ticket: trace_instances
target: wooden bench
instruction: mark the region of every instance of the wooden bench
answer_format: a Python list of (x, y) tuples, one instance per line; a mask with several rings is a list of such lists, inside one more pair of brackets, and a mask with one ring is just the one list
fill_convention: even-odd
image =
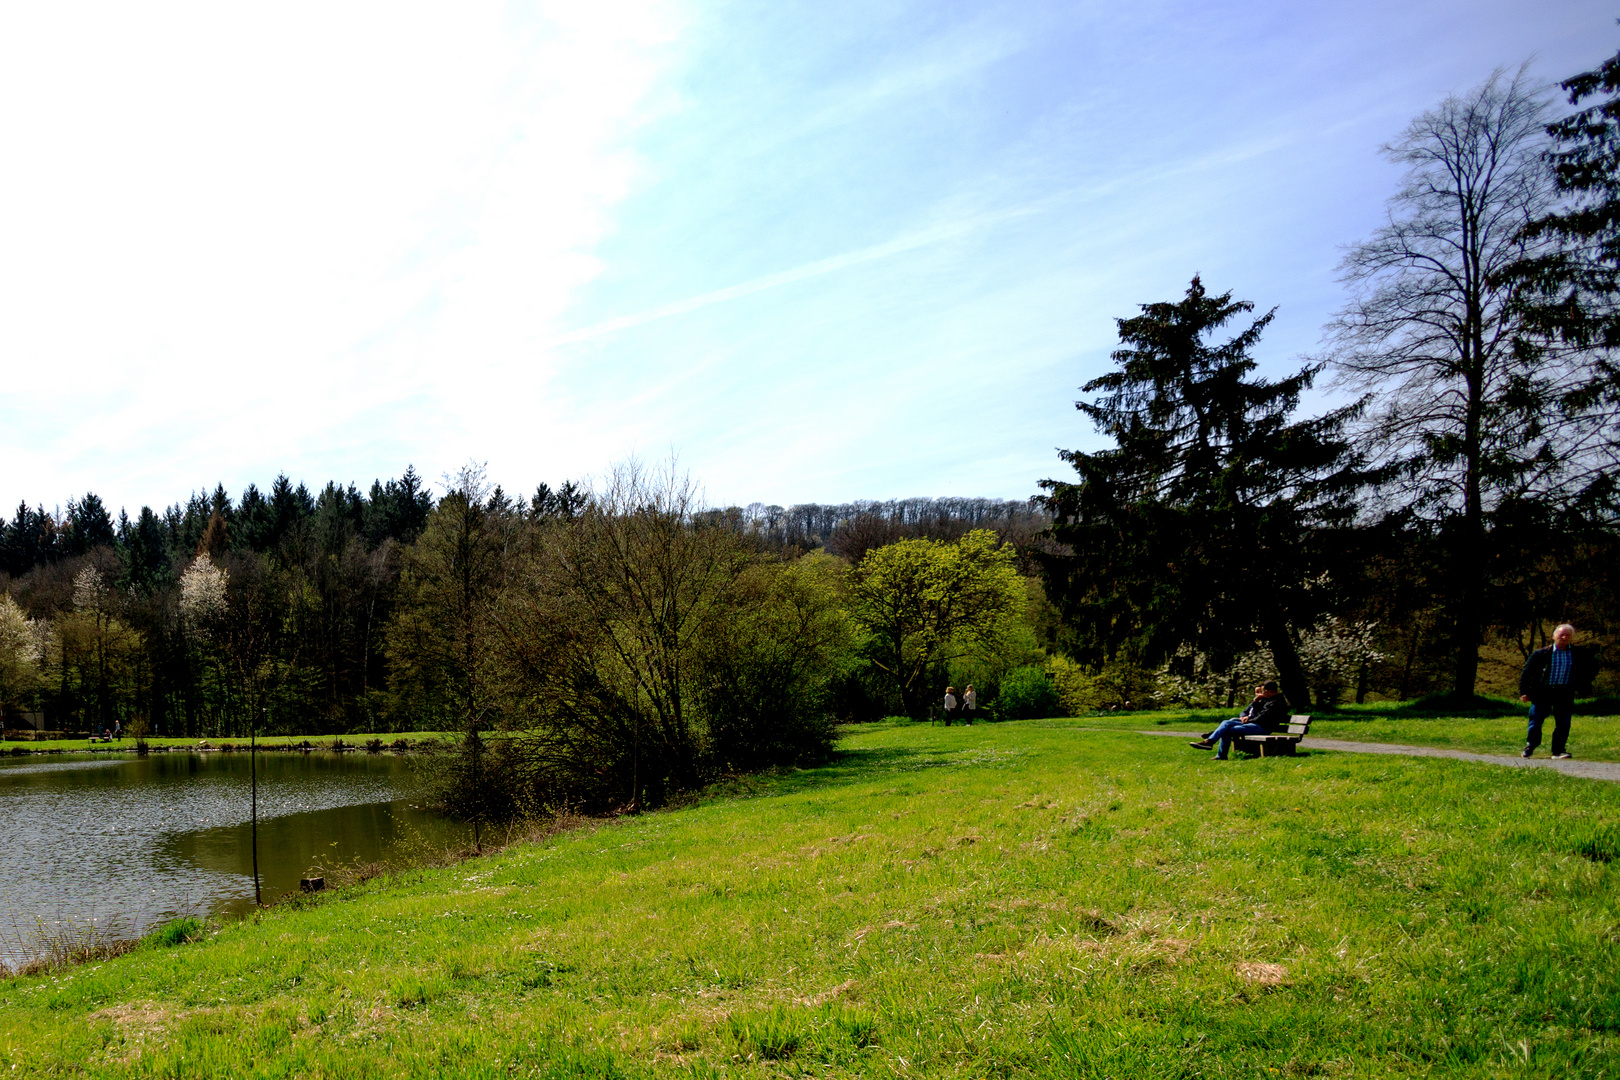
[(1298, 744), (1308, 732), (1312, 719), (1310, 715), (1291, 715), (1286, 732), (1262, 735), (1240, 735), (1233, 739), (1234, 746), (1243, 753), (1254, 756), (1294, 755)]

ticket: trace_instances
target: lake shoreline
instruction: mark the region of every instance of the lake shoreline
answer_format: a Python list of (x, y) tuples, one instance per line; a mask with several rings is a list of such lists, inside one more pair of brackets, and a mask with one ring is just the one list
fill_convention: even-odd
[[(257, 752), (304, 753), (319, 751), (342, 753), (356, 752), (381, 753), (433, 752), (444, 748), (453, 735), (441, 732), (410, 732), (406, 733), (367, 733), (351, 736), (273, 736), (257, 744)], [(37, 755), (128, 753), (138, 755), (142, 752), (140, 744), (132, 738), (113, 742), (83, 739), (63, 740), (0, 740), (0, 757), (19, 757)], [(212, 739), (168, 738), (145, 739), (145, 753), (195, 752), (200, 753), (249, 753), (250, 743), (238, 738)]]

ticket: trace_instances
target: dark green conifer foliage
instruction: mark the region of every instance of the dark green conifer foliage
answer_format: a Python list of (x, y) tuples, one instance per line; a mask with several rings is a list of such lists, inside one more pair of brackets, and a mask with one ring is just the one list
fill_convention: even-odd
[(270, 545), (274, 524), (274, 517), (268, 502), (255, 484), (250, 483), (244, 491), (237, 510), (238, 526), (234, 534), (238, 543), (255, 552), (264, 552)]
[(1322, 573), (1325, 557), (1315, 531), (1348, 518), (1357, 464), (1340, 432), (1359, 405), (1300, 422), (1290, 418), (1320, 368), (1312, 365), (1276, 382), (1256, 377), (1252, 351), (1274, 314), (1269, 311), (1226, 342), (1211, 342), (1211, 335), (1255, 306), (1225, 294), (1210, 297), (1196, 276), (1182, 301), (1143, 305), (1141, 316), (1118, 320), (1121, 348), (1111, 356), (1119, 369), (1085, 384), (1078, 407), (1115, 446), (1098, 452), (1059, 451), (1078, 473), (1077, 481), (1044, 480), (1041, 500), (1054, 517), (1052, 533), (1070, 552), (1041, 557), (1048, 592), (1071, 625), (1079, 658), (1093, 661), (1122, 654), (1149, 665), (1191, 665), (1196, 650), (1217, 666), (1259, 641), (1272, 650), (1285, 694), (1301, 707), (1310, 700), (1293, 634), (1318, 619), (1326, 596), (1308, 586)]
[(412, 543), (421, 532), (434, 506), (433, 500), (413, 466), (409, 465), (400, 480), (374, 481), (366, 508), (363, 529), (369, 543), (376, 545), (389, 538), (403, 544)]
[(1576, 519), (1589, 518), (1593, 511), (1613, 513), (1620, 498), (1620, 474), (1613, 467), (1620, 442), (1620, 368), (1612, 351), (1620, 347), (1620, 53), (1592, 71), (1582, 73), (1560, 83), (1576, 112), (1547, 126), (1555, 146), (1548, 156), (1561, 202), (1555, 211), (1540, 216), (1523, 230), (1526, 241), (1552, 241), (1532, 248), (1535, 254), (1511, 265), (1502, 277), (1518, 287), (1517, 298), (1525, 332), (1516, 344), (1524, 359), (1539, 366), (1560, 349), (1580, 351), (1586, 376), (1563, 386), (1553, 406), (1578, 417), (1584, 425), (1606, 430), (1598, 449), (1576, 464), (1576, 497), (1571, 505)]
[(68, 508), (67, 554), (84, 554), (98, 547), (111, 546), (115, 540), (115, 534), (111, 518), (101, 499), (93, 493), (86, 493), (82, 499), (70, 502)]
[(127, 585), (139, 593), (148, 594), (162, 586), (170, 583), (169, 531), (165, 524), (149, 506), (143, 506), (132, 528), (128, 530), (123, 552)]
[(0, 539), (0, 558), (5, 571), (13, 576), (21, 576), (36, 565), (45, 562), (48, 556), (47, 531), (42, 506), (38, 514), (23, 502), (18, 505), (15, 517), (4, 529), (4, 535)]

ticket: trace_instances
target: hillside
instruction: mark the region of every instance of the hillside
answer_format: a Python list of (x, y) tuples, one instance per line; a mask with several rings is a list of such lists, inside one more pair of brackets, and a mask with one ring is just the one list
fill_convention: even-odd
[(1083, 730), (1085, 720), (960, 727), (874, 726), (849, 732), (833, 765), (735, 785), (684, 809), (606, 822), (480, 860), (381, 879), (209, 931), (201, 941), (164, 948), (153, 942), (118, 960), (0, 983), (0, 1073), (192, 1076), (1022, 1076), (1595, 1075), (1620, 1069), (1620, 897), (1616, 893), (1620, 786), (1456, 762), (1339, 755), (1217, 763), (1173, 740)]

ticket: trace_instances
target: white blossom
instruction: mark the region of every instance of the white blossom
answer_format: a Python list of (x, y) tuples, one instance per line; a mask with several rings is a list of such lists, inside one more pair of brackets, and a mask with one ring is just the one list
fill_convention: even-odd
[(225, 570), (217, 567), (206, 557), (197, 557), (180, 578), (180, 612), (187, 627), (195, 632), (206, 633), (209, 626), (225, 612), (228, 576)]
[(37, 683), (50, 639), (48, 624), (41, 620), (30, 620), (9, 595), (0, 594), (0, 704), (13, 701)]
[(87, 564), (75, 575), (73, 589), (73, 606), (78, 611), (103, 611), (106, 607), (112, 590), (107, 587), (100, 572), (94, 565)]

